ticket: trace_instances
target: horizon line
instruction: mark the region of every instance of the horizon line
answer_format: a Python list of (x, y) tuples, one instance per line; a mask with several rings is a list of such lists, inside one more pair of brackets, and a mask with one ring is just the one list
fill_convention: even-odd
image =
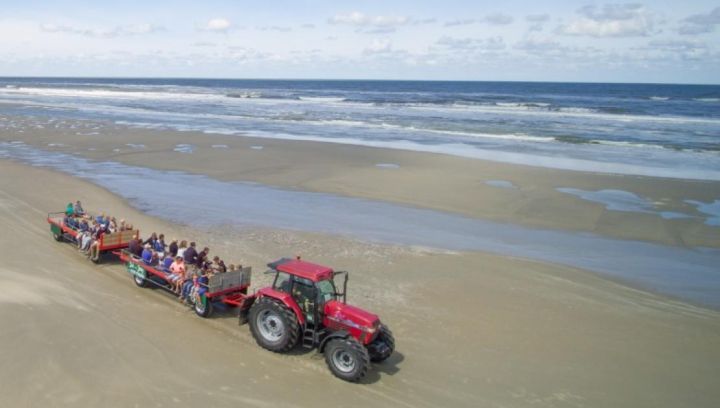
[(181, 76), (168, 76), (164, 77), (152, 76), (40, 76), (33, 75), (31, 76), (15, 75), (0, 75), (0, 79), (115, 79), (138, 80), (145, 79), (168, 80), (225, 80), (248, 81), (317, 81), (338, 82), (345, 81), (368, 82), (449, 82), (498, 83), (545, 83), (568, 84), (612, 84), (621, 85), (625, 84), (630, 85), (676, 85), (699, 86), (720, 86), (720, 82), (716, 83), (668, 82), (636, 82), (614, 81), (567, 81), (549, 80), (545, 81), (539, 80), (496, 80), (450, 79), (401, 79), (385, 78), (381, 79), (361, 78), (315, 78), (309, 77), (301, 78), (285, 78), (237, 77), (233, 78), (227, 77), (219, 77), (199, 76), (195, 77)]

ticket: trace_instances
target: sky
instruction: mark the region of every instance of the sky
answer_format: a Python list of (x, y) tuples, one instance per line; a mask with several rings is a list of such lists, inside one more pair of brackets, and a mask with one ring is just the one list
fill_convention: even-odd
[(702, 83), (720, 84), (720, 0), (664, 0), (623, 3), (588, 1), (490, 1), (450, 0), (436, 1), (382, 0), (164, 1), (0, 0), (0, 76), (63, 76), (371, 79)]

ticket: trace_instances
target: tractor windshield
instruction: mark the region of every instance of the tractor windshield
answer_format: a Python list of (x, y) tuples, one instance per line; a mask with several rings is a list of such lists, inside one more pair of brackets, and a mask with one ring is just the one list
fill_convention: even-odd
[(336, 292), (334, 284), (332, 280), (323, 280), (316, 283), (318, 291), (318, 297), (320, 302), (324, 303), (328, 301), (336, 299)]

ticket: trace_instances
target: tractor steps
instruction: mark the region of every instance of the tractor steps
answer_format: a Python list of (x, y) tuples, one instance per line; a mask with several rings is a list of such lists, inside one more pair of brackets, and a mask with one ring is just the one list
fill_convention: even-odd
[(312, 322), (307, 322), (303, 331), (302, 339), (301, 344), (303, 348), (310, 349), (314, 348), (320, 341), (321, 337), (325, 331), (324, 329), (318, 329)]

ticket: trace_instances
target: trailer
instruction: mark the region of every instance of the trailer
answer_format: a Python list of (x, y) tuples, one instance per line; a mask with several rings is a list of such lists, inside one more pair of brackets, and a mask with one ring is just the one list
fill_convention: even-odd
[[(221, 304), (238, 310), (240, 315), (241, 323), (245, 320), (250, 307), (255, 300), (255, 296), (247, 294), (251, 283), (252, 267), (245, 267), (240, 270), (216, 274), (210, 277), (204, 295), (189, 298), (190, 302), (197, 315), (205, 318), (210, 316), (216, 306)], [(115, 252), (125, 264), (127, 270), (131, 275), (136, 285), (143, 288), (151, 285), (173, 293), (170, 281), (171, 274), (157, 266), (148, 265), (140, 258), (126, 250)]]
[[(98, 263), (103, 253), (116, 251), (128, 248), (129, 244), (132, 239), (139, 239), (139, 230), (129, 230), (121, 231), (109, 234), (102, 234), (99, 240), (97, 250), (89, 257), (93, 262)], [(66, 216), (65, 212), (54, 212), (47, 215), (47, 222), (49, 223), (51, 232), (55, 240), (59, 242), (64, 242), (77, 243), (77, 238), (81, 232), (72, 227), (65, 222)]]

